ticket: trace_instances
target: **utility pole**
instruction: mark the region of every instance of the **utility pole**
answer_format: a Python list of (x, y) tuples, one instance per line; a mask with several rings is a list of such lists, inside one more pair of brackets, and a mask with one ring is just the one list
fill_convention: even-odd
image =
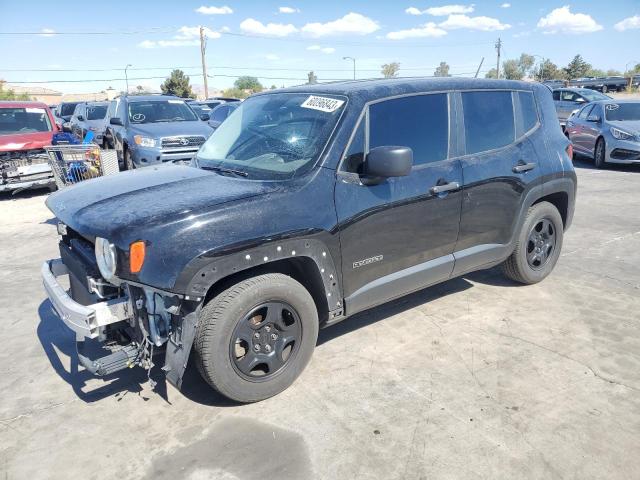
[(129, 92), (129, 88), (128, 79), (127, 69), (132, 66), (131, 64), (127, 64), (124, 70), (125, 75), (126, 87), (126, 93), (128, 96)]
[(204, 27), (200, 25), (200, 41), (201, 59), (203, 75), (205, 95), (205, 99), (209, 98), (208, 87), (208, 83), (206, 63), (205, 57), (206, 47), (206, 40), (204, 32)]
[(495, 47), (497, 51), (497, 59), (496, 76), (498, 80), (500, 77), (500, 62), (502, 43), (500, 38), (499, 37), (498, 40), (495, 45)]
[(484, 61), (484, 57), (482, 57), (481, 61), (475, 74), (474, 78), (478, 78), (479, 73)]
[(356, 77), (356, 59), (352, 57), (346, 56), (342, 58), (344, 59), (342, 60), (351, 60), (353, 63), (353, 78), (355, 81)]

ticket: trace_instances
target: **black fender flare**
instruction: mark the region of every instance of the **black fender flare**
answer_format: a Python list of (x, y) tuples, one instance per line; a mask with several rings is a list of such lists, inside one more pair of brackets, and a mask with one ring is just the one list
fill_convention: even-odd
[(304, 257), (311, 259), (315, 264), (322, 280), (328, 311), (342, 310), (342, 292), (336, 264), (327, 245), (322, 240), (306, 238), (291, 238), (282, 240), (272, 241), (254, 247), (237, 249), (231, 252), (213, 256), (202, 255), (194, 259), (187, 265), (178, 278), (173, 290), (184, 295), (186, 299), (198, 301), (202, 300), (213, 285), (227, 277), (255, 267), (265, 266), (278, 261)]

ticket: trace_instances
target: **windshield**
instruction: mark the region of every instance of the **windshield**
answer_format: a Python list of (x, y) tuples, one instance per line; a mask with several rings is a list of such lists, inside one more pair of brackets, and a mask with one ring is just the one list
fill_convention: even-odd
[(271, 179), (292, 177), (296, 172), (304, 167), (313, 165), (321, 153), (331, 134), (344, 107), (345, 100), (339, 97), (326, 95), (320, 96), (305, 94), (269, 94), (251, 98), (240, 104), (209, 138), (197, 154), (197, 165), (202, 168), (224, 168), (244, 172), (250, 178)]
[(87, 120), (98, 120), (103, 119), (106, 115), (107, 109), (107, 105), (91, 105), (87, 107)]
[(612, 121), (640, 121), (640, 103), (621, 103), (619, 104), (607, 104), (605, 107), (605, 115), (607, 120)]
[(45, 109), (41, 108), (28, 108), (0, 108), (0, 135), (4, 135), (20, 133), (47, 132), (53, 130)]
[(133, 123), (137, 124), (146, 123), (171, 122), (186, 121), (194, 121), (199, 120), (189, 106), (183, 100), (156, 100), (152, 101), (137, 101), (129, 103), (128, 110), (129, 120)]
[(589, 100), (590, 102), (602, 100), (606, 100), (611, 98), (596, 91), (585, 89), (580, 91), (580, 95), (581, 95)]
[(60, 115), (63, 116), (69, 116), (73, 115), (75, 108), (78, 104), (77, 102), (75, 103), (65, 103), (60, 106)]

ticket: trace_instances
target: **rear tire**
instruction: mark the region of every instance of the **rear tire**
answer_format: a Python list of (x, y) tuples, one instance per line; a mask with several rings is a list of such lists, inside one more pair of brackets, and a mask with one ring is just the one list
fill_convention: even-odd
[(502, 265), (504, 274), (513, 281), (525, 284), (532, 284), (540, 282), (550, 274), (558, 260), (563, 242), (563, 223), (562, 218), (556, 207), (548, 202), (541, 202), (530, 207), (517, 239), (516, 246), (510, 257)]
[[(237, 402), (248, 403), (265, 399), (280, 393), (292, 384), (309, 362), (317, 340), (319, 324), (316, 306), (310, 294), (300, 283), (283, 274), (265, 274), (242, 281), (221, 292), (204, 306), (200, 315), (194, 345), (196, 364), (201, 375), (219, 393)], [(283, 305), (282, 310), (277, 309), (277, 305)]]
[(597, 169), (601, 169), (605, 168), (606, 164), (605, 158), (606, 154), (606, 146), (604, 138), (599, 138), (596, 143), (594, 151), (594, 164)]

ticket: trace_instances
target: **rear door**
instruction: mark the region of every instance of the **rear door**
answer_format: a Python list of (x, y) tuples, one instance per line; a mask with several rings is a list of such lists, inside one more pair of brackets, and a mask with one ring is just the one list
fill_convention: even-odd
[(459, 135), (463, 140), (464, 155), (461, 159), (464, 180), (462, 209), (459, 235), (454, 254), (456, 261), (453, 275), (459, 275), (505, 258), (510, 251), (510, 244), (520, 216), (520, 211), (526, 195), (531, 188), (542, 183), (542, 178), (549, 168), (538, 149), (544, 145), (542, 129), (532, 92), (479, 90), (460, 92), (458, 106), (462, 121), (459, 128)]
[[(339, 222), (346, 312), (350, 314), (449, 278), (453, 267), (453, 251), (457, 237), (460, 218), (462, 177), (460, 162), (450, 154), (452, 145), (449, 94), (439, 93), (387, 99), (373, 103), (366, 108), (347, 150), (337, 176), (335, 202)], [(377, 185), (365, 185), (359, 182), (367, 152), (371, 149), (379, 146), (405, 146), (413, 149), (414, 163), (410, 176), (390, 178)], [(439, 185), (440, 194), (431, 190)]]
[(587, 128), (587, 124), (586, 120), (588, 116), (593, 108), (593, 105), (585, 105), (578, 113), (572, 117), (572, 122), (571, 131), (568, 133), (576, 151), (583, 153), (587, 152), (587, 149), (585, 139), (585, 129)]
[[(592, 108), (585, 108), (585, 110), (590, 110), (582, 120), (582, 132), (581, 136), (582, 146), (585, 152), (595, 155), (595, 147), (596, 141), (599, 136), (601, 131), (604, 113), (601, 104), (594, 104)], [(597, 121), (589, 121), (590, 117), (600, 119)]]

